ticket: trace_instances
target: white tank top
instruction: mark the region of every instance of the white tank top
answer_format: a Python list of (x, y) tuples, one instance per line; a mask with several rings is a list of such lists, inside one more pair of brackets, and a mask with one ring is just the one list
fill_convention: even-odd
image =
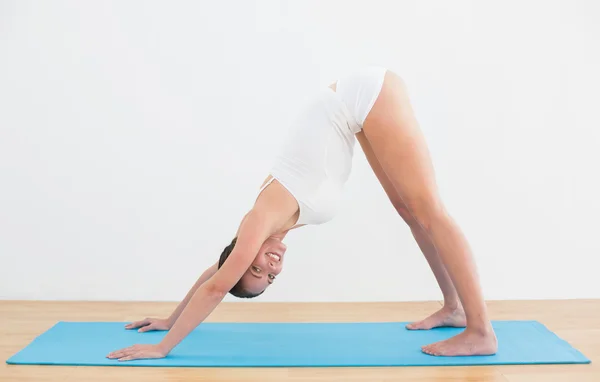
[(299, 217), (296, 225), (321, 224), (332, 219), (339, 207), (343, 187), (349, 176), (351, 171), (355, 141), (355, 135), (361, 128), (355, 123), (351, 123), (352, 119), (344, 103), (332, 89), (328, 88), (319, 93), (300, 113), (294, 122), (290, 133), (276, 158), (270, 172), (273, 178), (262, 187), (261, 191), (276, 178), (293, 196), (297, 200), (299, 207)]
[(336, 91), (328, 87), (319, 92), (301, 111), (292, 125), (290, 134), (275, 160), (270, 172), (273, 178), (262, 187), (261, 191), (276, 178), (293, 196), (297, 200), (299, 207), (299, 217), (296, 225), (322, 224), (332, 219), (339, 208), (344, 185), (350, 176), (356, 139), (355, 134), (361, 130), (363, 123), (379, 95), (387, 69), (378, 67), (368, 67), (355, 72), (338, 80)]

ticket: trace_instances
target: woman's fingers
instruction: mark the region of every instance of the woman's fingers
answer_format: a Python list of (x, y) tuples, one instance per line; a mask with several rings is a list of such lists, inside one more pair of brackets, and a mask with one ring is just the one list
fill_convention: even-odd
[(145, 345), (139, 344), (127, 348), (110, 353), (106, 358), (113, 359), (118, 359), (118, 361), (126, 361), (138, 359), (164, 358), (167, 354), (157, 345)]
[(126, 329), (133, 329), (141, 327), (146, 325), (151, 324), (151, 319), (147, 318), (146, 319), (138, 321), (136, 321), (125, 326)]
[(127, 329), (132, 329), (137, 328), (146, 324), (146, 321), (144, 320), (140, 321), (136, 321), (132, 323), (127, 324), (125, 327)]
[(128, 351), (122, 350), (118, 351), (112, 352), (108, 354), (107, 358), (112, 359), (119, 358), (124, 356), (128, 354)]
[(127, 361), (137, 359), (138, 353), (137, 353), (133, 355), (129, 355), (118, 359), (118, 361)]
[(129, 355), (138, 351), (136, 347), (136, 345), (125, 348), (110, 353), (107, 357), (112, 359), (116, 358), (120, 358)]
[(150, 324), (142, 327), (137, 331), (140, 332), (144, 332), (156, 330), (154, 322)]

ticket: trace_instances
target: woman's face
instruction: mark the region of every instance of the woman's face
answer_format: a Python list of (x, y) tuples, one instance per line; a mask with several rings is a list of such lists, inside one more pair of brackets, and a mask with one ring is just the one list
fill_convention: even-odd
[(250, 293), (255, 294), (261, 293), (270, 285), (274, 283), (282, 268), (286, 247), (280, 239), (276, 238), (268, 238), (263, 244), (256, 257), (251, 265), (242, 277), (240, 281), (243, 289)]

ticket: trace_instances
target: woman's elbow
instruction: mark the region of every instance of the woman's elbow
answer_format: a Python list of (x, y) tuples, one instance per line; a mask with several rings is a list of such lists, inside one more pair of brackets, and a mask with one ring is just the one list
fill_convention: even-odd
[(212, 299), (212, 298), (220, 300), (224, 299), (227, 294), (231, 288), (229, 288), (226, 286), (220, 283), (209, 283), (206, 288), (208, 296)]

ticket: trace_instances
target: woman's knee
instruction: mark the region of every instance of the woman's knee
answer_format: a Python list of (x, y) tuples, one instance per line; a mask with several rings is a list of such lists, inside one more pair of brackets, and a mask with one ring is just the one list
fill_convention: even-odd
[(392, 203), (396, 211), (410, 228), (418, 228), (418, 223), (416, 219), (408, 208), (404, 202), (392, 200)]
[(407, 202), (407, 207), (412, 219), (412, 223), (425, 231), (425, 232), (430, 233), (433, 227), (438, 223), (444, 220), (447, 216), (445, 211), (441, 202), (436, 200), (431, 200), (420, 199)]

